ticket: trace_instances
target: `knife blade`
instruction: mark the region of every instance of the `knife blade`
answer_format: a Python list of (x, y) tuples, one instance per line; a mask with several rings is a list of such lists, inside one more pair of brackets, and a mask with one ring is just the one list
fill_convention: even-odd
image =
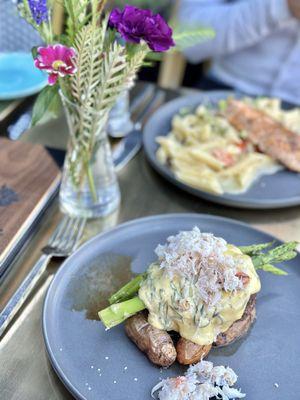
[(116, 171), (120, 170), (137, 154), (140, 149), (142, 145), (142, 127), (146, 119), (163, 103), (165, 98), (165, 94), (162, 90), (158, 90), (143, 108), (143, 109), (139, 111), (136, 117), (136, 121), (134, 125), (134, 129), (115, 146), (113, 150), (113, 159)]

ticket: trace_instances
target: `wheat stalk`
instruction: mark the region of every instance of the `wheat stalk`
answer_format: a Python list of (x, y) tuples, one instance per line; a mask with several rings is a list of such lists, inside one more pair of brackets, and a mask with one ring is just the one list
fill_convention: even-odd
[[(97, 134), (105, 128), (109, 112), (120, 94), (133, 85), (138, 70), (143, 64), (144, 59), (148, 51), (147, 46), (142, 46), (133, 54), (129, 54), (127, 48), (113, 40), (110, 40), (107, 30), (108, 18), (104, 18), (99, 24), (98, 18), (93, 18), (89, 23), (81, 27), (74, 37), (74, 46), (78, 55), (76, 60), (77, 72), (70, 79), (70, 88), (71, 100), (76, 106), (76, 112), (72, 112), (73, 144), (74, 151), (73, 158), (69, 157), (68, 161), (73, 180), (76, 185), (82, 184), (87, 169), (94, 150)], [(98, 1), (93, 0), (92, 7), (99, 7)], [(103, 0), (100, 4), (100, 8), (105, 4)], [(73, 0), (68, 0), (74, 6)], [(85, 0), (80, 0), (81, 6)]]

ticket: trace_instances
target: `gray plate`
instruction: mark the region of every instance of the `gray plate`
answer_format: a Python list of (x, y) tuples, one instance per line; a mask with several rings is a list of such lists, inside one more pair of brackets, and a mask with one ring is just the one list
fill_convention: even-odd
[[(142, 400), (150, 400), (150, 390), (160, 379), (169, 376), (175, 376), (183, 372), (184, 368), (176, 364), (167, 370), (161, 370), (152, 364), (148, 360), (125, 335), (123, 326), (116, 327), (107, 332), (98, 320), (87, 319), (86, 307), (90, 315), (107, 297), (111, 287), (112, 280), (117, 280), (118, 284), (127, 279), (130, 268), (135, 274), (144, 271), (148, 264), (155, 259), (154, 250), (158, 243), (163, 243), (170, 234), (175, 234), (180, 230), (192, 229), (196, 224), (203, 231), (212, 232), (235, 244), (243, 245), (274, 240), (271, 236), (256, 230), (247, 225), (228, 219), (198, 214), (172, 214), (139, 219), (119, 226), (107, 233), (97, 236), (83, 246), (65, 262), (56, 275), (49, 289), (44, 306), (43, 325), (45, 342), (51, 363), (64, 384), (77, 399)], [(299, 293), (300, 281), (299, 257), (283, 267), (289, 272), (288, 276), (280, 277), (261, 272), (262, 289), (257, 298), (257, 320), (247, 337), (227, 347), (212, 350), (208, 358), (217, 365), (230, 365), (239, 375), (238, 385), (247, 393), (247, 398), (254, 400), (294, 399), (295, 388), (299, 385), (300, 356), (299, 336), (300, 322), (300, 300)], [(274, 387), (274, 383), (279, 383), (279, 388)]]
[(159, 163), (156, 158), (156, 152), (158, 148), (155, 137), (167, 135), (170, 130), (172, 117), (182, 108), (187, 107), (193, 109), (201, 103), (210, 104), (214, 106), (221, 100), (233, 95), (233, 92), (223, 91), (213, 91), (200, 94), (180, 98), (167, 103), (154, 113), (145, 126), (143, 140), (145, 153), (152, 167), (161, 175), (180, 188), (199, 197), (213, 202), (235, 207), (253, 209), (261, 209), (282, 208), (300, 204), (300, 174), (295, 173), (287, 170), (282, 170), (273, 175), (265, 175), (255, 182), (245, 193), (234, 195), (233, 194), (215, 195), (209, 193), (192, 187), (177, 180), (171, 170), (166, 166)]

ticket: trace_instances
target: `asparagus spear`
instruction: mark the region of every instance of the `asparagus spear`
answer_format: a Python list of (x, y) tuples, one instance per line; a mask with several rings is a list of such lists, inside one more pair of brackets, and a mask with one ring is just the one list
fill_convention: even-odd
[(251, 245), (247, 246), (239, 246), (238, 248), (245, 254), (251, 256), (259, 254), (264, 250), (267, 248), (271, 247), (274, 243), (274, 241), (271, 241), (273, 242), (269, 242), (260, 244)]
[(113, 304), (99, 312), (98, 314), (101, 320), (106, 327), (106, 328), (110, 328), (121, 323), (128, 318), (136, 313), (145, 309), (145, 305), (141, 299), (137, 296), (133, 298), (120, 303)]
[(109, 298), (109, 303), (112, 304), (127, 300), (133, 297), (138, 291), (142, 282), (146, 277), (146, 273), (144, 273), (138, 275), (124, 286), (115, 293)]
[[(111, 304), (109, 307), (99, 312), (99, 317), (107, 328), (110, 328), (121, 323), (131, 316), (144, 309), (145, 309), (145, 304), (136, 296), (129, 300), (128, 297), (136, 294), (142, 282), (145, 278), (147, 274), (140, 274), (118, 291), (118, 292), (111, 296), (109, 300)], [(255, 268), (264, 270), (264, 271), (279, 275), (286, 275), (286, 272), (272, 265), (272, 263), (279, 263), (293, 259), (297, 254), (296, 248), (299, 243), (297, 242), (288, 242), (274, 248), (266, 252), (261, 251), (271, 246), (274, 243), (268, 243), (257, 245), (239, 247), (245, 254), (249, 254), (251, 257)], [(119, 303), (112, 304), (115, 300)]]
[(285, 271), (279, 268), (274, 266), (275, 265), (268, 264), (264, 264), (260, 269), (264, 270), (265, 272), (269, 272), (274, 274), (277, 275), (287, 275), (289, 274)]
[(288, 242), (274, 248), (264, 253), (262, 252), (251, 257), (253, 264), (256, 269), (260, 269), (277, 274), (280, 274), (281, 270), (281, 275), (288, 274), (284, 271), (279, 269), (280, 268), (276, 268), (271, 264), (278, 263), (290, 260), (296, 257), (297, 253), (296, 249), (299, 243), (294, 241), (295, 242)]
[[(298, 244), (297, 242), (288, 242), (273, 249), (265, 253), (263, 251), (273, 245), (275, 241), (271, 242), (246, 246), (240, 246), (239, 249), (245, 254), (251, 256), (254, 265), (256, 269), (261, 269), (279, 275), (284, 275), (288, 274), (284, 271), (271, 265), (273, 263), (277, 263), (290, 260), (295, 257), (297, 253), (295, 250)], [(127, 300), (133, 297), (138, 291), (142, 282), (146, 277), (146, 272), (137, 276), (109, 298), (109, 303), (112, 304)]]

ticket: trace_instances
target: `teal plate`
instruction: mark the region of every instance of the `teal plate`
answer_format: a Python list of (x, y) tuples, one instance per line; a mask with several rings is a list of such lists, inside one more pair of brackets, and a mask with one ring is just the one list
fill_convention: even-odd
[(31, 53), (24, 53), (21, 52), (17, 53), (0, 53), (0, 100), (7, 100), (20, 98), (32, 95), (38, 92), (46, 86), (47, 82), (47, 76), (39, 70), (35, 68)]

